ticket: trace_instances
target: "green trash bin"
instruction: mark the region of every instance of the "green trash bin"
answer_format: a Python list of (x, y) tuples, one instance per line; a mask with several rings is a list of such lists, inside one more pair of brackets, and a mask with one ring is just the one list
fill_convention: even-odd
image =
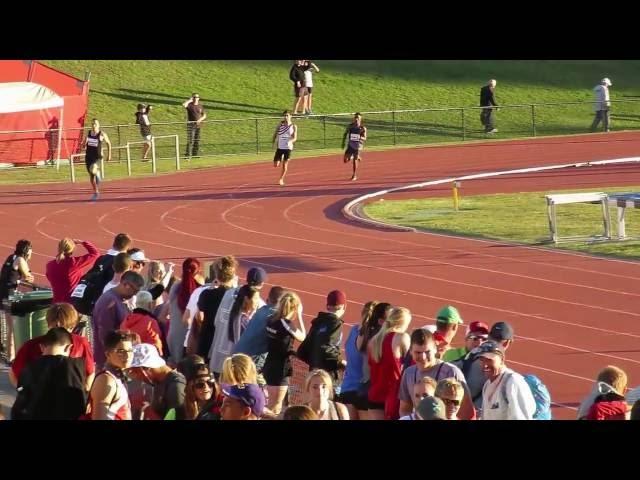
[(30, 292), (18, 292), (8, 298), (8, 302), (10, 305), (11, 313), (14, 318), (14, 333), (15, 347), (16, 351), (28, 340), (46, 334), (48, 327), (46, 321), (46, 314), (48, 309), (52, 302), (52, 290), (37, 290)]

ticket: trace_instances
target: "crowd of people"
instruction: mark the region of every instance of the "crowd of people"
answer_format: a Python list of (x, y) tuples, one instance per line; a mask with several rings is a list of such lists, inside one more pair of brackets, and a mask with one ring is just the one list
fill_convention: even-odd
[[(375, 420), (551, 420), (552, 395), (538, 376), (516, 372), (508, 364), (508, 353), (514, 347), (515, 331), (507, 321), (490, 325), (475, 320), (466, 325), (455, 306), (443, 306), (431, 325), (413, 327), (410, 309), (373, 300), (362, 306), (359, 321), (344, 332), (348, 301), (346, 293), (338, 289), (328, 293), (325, 308), (306, 326), (302, 302), (296, 293), (275, 284), (266, 292), (267, 272), (258, 266), (248, 269), (241, 283), (239, 263), (232, 255), (219, 258), (205, 271), (199, 259), (187, 257), (180, 267), (148, 259), (127, 234), (118, 234), (104, 256), (91, 242), (68, 238), (59, 241), (57, 254), (45, 265), (54, 303), (46, 311), (47, 333), (27, 341), (15, 351), (12, 328), (15, 321), (9, 307), (4, 310), (11, 381), (18, 393), (11, 412), (11, 419), (176, 420), (247, 420), (268, 419)], [(629, 391), (626, 373), (614, 365), (602, 369), (580, 406), (577, 418), (599, 420), (640, 419), (640, 387)], [(0, 276), (0, 298), (11, 299), (21, 284), (34, 281), (29, 266), (33, 246), (28, 240), (20, 240), (3, 264)], [(302, 401), (291, 402), (291, 383), (294, 376), (294, 358), (307, 364)], [(74, 256), (75, 245), (82, 245), (87, 254)], [(455, 349), (457, 336), (464, 343)]]

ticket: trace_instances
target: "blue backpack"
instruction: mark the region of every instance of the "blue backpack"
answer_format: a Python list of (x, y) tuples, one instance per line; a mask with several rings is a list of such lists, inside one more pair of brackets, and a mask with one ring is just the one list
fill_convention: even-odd
[(523, 376), (530, 388), (536, 403), (536, 410), (533, 416), (533, 420), (552, 420), (551, 405), (551, 399), (549, 391), (547, 388), (538, 377), (532, 374), (528, 374)]
[[(533, 416), (532, 420), (552, 420), (551, 405), (551, 399), (549, 391), (547, 388), (538, 377), (532, 374), (526, 374), (528, 375), (523, 375), (523, 377), (530, 389), (536, 404), (536, 410)], [(506, 403), (509, 403), (506, 393), (506, 382), (503, 382), (502, 395)]]

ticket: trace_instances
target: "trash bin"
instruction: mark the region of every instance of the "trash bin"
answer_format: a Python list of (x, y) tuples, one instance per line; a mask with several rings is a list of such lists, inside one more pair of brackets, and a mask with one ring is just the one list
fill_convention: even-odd
[(46, 321), (46, 314), (49, 307), (52, 303), (53, 294), (51, 290), (44, 289), (27, 292), (17, 292), (6, 300), (5, 307), (9, 307), (11, 314), (14, 318), (14, 333), (15, 347), (16, 351), (28, 340), (46, 334), (48, 327)]

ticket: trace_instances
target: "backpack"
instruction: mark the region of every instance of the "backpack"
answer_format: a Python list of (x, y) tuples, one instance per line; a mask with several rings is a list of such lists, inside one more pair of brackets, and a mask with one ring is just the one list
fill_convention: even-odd
[[(536, 404), (536, 409), (532, 418), (534, 420), (552, 420), (551, 405), (551, 400), (549, 390), (536, 375), (531, 374), (523, 375), (523, 377), (530, 389)], [(501, 391), (506, 404), (510, 402), (509, 401), (506, 395), (506, 381), (503, 383)]]
[[(462, 372), (465, 378), (468, 378), (472, 364), (478, 359), (479, 349), (476, 348), (467, 353), (465, 356), (460, 359), (456, 360), (451, 363), (459, 368)], [(476, 402), (482, 395), (482, 388), (472, 399), (472, 402)]]
[(91, 315), (96, 302), (103, 292), (104, 288), (113, 277), (114, 273), (112, 265), (115, 257), (111, 255), (103, 255), (97, 259), (93, 267), (83, 276), (71, 295), (71, 302), (78, 312), (85, 315)]
[(16, 288), (18, 285), (11, 282), (11, 277), (13, 269), (13, 264), (15, 260), (16, 256), (12, 253), (4, 262), (0, 271), (0, 301), (8, 298), (9, 291)]

